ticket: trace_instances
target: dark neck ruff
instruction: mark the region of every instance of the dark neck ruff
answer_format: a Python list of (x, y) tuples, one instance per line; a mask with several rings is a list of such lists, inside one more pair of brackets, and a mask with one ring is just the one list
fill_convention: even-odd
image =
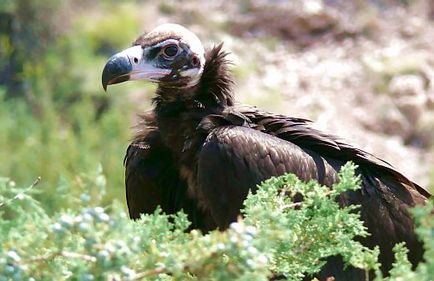
[(206, 54), (206, 60), (202, 76), (199, 82), (196, 86), (189, 88), (170, 88), (160, 84), (156, 92), (157, 96), (153, 101), (155, 105), (154, 112), (158, 128), (161, 132), (164, 141), (176, 154), (180, 155), (187, 150), (192, 143), (200, 142), (201, 141), (192, 139), (204, 137), (197, 133), (196, 129), (201, 120), (206, 116), (210, 114), (220, 114), (225, 108), (234, 104), (234, 100), (232, 94), (232, 87), (233, 83), (228, 69), (229, 61), (226, 59), (227, 53), (222, 50), (222, 44), (210, 49)]
[(166, 87), (160, 84), (156, 92), (157, 96), (153, 101), (156, 106), (156, 112), (164, 114), (176, 113), (185, 108), (192, 109), (196, 107), (201, 110), (209, 110), (212, 112), (233, 105), (234, 101), (232, 94), (232, 87), (233, 83), (228, 66), (230, 63), (226, 58), (228, 53), (222, 50), (223, 44), (219, 44), (206, 53), (206, 60), (202, 76), (198, 84), (190, 88), (176, 88)]

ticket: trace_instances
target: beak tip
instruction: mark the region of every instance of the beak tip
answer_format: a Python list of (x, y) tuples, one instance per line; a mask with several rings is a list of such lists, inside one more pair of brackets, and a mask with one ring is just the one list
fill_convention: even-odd
[(119, 83), (126, 81), (130, 78), (128, 74), (132, 71), (132, 66), (130, 61), (126, 55), (122, 54), (118, 54), (111, 57), (104, 67), (101, 79), (103, 88), (106, 93), (108, 85)]

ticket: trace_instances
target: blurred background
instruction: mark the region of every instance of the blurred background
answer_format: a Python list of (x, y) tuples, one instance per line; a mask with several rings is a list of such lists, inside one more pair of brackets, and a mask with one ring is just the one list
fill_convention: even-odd
[(131, 82), (110, 87), (107, 94), (101, 88), (101, 73), (106, 60), (113, 54), (127, 47), (142, 33), (166, 22), (180, 23), (198, 34), (206, 48), (223, 41), (235, 64), (232, 69), (236, 83), (236, 96), (239, 101), (279, 113), (312, 119), (315, 127), (335, 135), (386, 160), (412, 179), (425, 187), (434, 185), (434, 2), (430, 0), (305, 0), (281, 1), (275, 0), (199, 1), (29, 0), (1, 0), (0, 8), (0, 176), (9, 177), (21, 186), (30, 185), (39, 175), (42, 179), (37, 188), (38, 197), (49, 212), (94, 199), (107, 202), (117, 199), (124, 203), (124, 179), (122, 162), (138, 113), (150, 108), (155, 86), (141, 82)]

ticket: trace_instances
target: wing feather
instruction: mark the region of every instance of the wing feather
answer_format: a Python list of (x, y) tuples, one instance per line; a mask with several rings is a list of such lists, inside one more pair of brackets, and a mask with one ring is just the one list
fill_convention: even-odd
[(330, 185), (337, 180), (337, 168), (343, 163), (334, 163), (335, 167), (319, 155), (314, 152), (303, 149), (292, 143), (247, 127), (233, 126), (215, 128), (208, 137), (199, 154), (198, 167), (198, 178), (199, 190), (205, 194), (200, 197), (207, 201), (205, 205), (210, 207), (211, 213), (221, 229), (228, 227), (229, 223), (235, 220), (238, 215), (248, 191), (264, 180), (272, 176), (277, 176), (290, 172), (295, 174), (300, 178), (306, 181), (313, 179), (319, 179), (325, 184)]
[(188, 193), (188, 186), (186, 181), (180, 177), (179, 171), (175, 162), (171, 151), (161, 140), (160, 132), (153, 127), (148, 127), (147, 130), (142, 130), (128, 148), (124, 161), (125, 169), (126, 199), (131, 219), (138, 219), (141, 214), (152, 214), (159, 205), (165, 214), (174, 214), (182, 210), (186, 213), (192, 224), (191, 228), (196, 229), (200, 229), (205, 232), (215, 228), (215, 224), (209, 213), (199, 208), (196, 199), (190, 197)]
[[(253, 124), (261, 124), (261, 131), (265, 133), (273, 135), (324, 156), (346, 162), (351, 160), (356, 164), (370, 173), (380, 177), (388, 177), (402, 184), (401, 186), (397, 185), (398, 189), (402, 189), (398, 192), (402, 194), (408, 193), (406, 197), (401, 198), (409, 204), (414, 200), (418, 202), (422, 202), (427, 198), (431, 196), (429, 192), (400, 173), (396, 170), (387, 162), (367, 152), (347, 144), (335, 136), (326, 134), (315, 129), (309, 126), (310, 121), (306, 119), (289, 117), (258, 110), (256, 108), (243, 105), (234, 107), (227, 111), (239, 111), (246, 115)], [(365, 187), (370, 189), (370, 186)]]
[[(249, 190), (255, 190), (257, 184), (272, 176), (277, 176), (287, 173), (293, 173), (305, 181), (315, 179), (326, 185), (330, 186), (338, 180), (337, 173), (342, 165), (347, 162), (345, 156), (341, 159), (330, 157), (281, 138), (248, 127), (232, 126), (220, 126), (211, 131), (199, 154), (198, 167), (198, 184), (203, 198), (219, 228), (224, 229), (228, 227), (231, 222), (235, 221)], [(424, 201), (423, 195), (412, 191), (413, 186), (404, 185), (396, 178), (394, 173), (387, 173), (373, 172), (370, 167), (360, 166), (358, 171), (362, 178), (362, 189), (343, 193), (339, 199), (342, 206), (356, 204), (361, 206), (361, 217), (372, 236), (363, 239), (364, 244), (370, 247), (377, 245), (381, 248), (380, 260), (385, 266), (386, 273), (393, 262), (392, 246), (396, 243), (405, 241), (412, 250), (409, 260), (416, 262), (422, 258), (423, 250), (422, 245), (415, 234), (413, 221), (408, 210), (411, 206)]]

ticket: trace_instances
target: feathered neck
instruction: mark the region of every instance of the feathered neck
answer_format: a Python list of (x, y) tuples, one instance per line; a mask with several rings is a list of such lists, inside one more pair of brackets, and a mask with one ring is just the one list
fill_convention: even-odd
[(198, 84), (190, 88), (170, 88), (160, 84), (157, 90), (157, 97), (153, 99), (157, 107), (167, 104), (172, 104), (187, 103), (196, 104), (201, 107), (206, 108), (222, 108), (234, 105), (234, 99), (232, 95), (232, 89), (233, 81), (228, 67), (230, 63), (227, 58), (228, 53), (222, 50), (223, 43), (221, 43), (205, 53), (206, 60), (201, 78)]

